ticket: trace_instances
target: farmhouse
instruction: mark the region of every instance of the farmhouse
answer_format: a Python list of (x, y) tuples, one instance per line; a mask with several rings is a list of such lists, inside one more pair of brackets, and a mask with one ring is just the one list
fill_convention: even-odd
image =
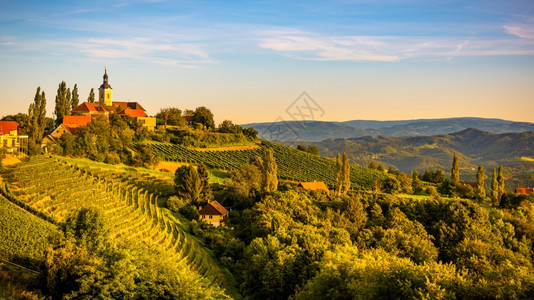
[(303, 188), (307, 190), (321, 190), (327, 193), (328, 194), (330, 194), (330, 192), (326, 185), (322, 182), (312, 181), (314, 182), (298, 182), (300, 183), (296, 186), (302, 188)]
[(211, 201), (206, 205), (199, 211), (201, 220), (214, 226), (217, 227), (223, 224), (227, 220), (228, 216), (228, 211), (220, 204), (216, 201)]
[(21, 153), (27, 153), (28, 143), (28, 136), (20, 133), (18, 127), (18, 123), (14, 121), (0, 121), (0, 148), (5, 149), (7, 152), (12, 153), (16, 152)]

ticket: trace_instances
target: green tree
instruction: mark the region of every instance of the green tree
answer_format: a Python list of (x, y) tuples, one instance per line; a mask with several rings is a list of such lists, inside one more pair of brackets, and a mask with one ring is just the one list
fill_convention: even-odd
[(73, 109), (78, 106), (79, 102), (79, 96), (77, 84), (75, 84), (73, 90), (72, 89), (71, 104), (71, 108)]
[(198, 170), (193, 166), (183, 166), (177, 169), (175, 173), (175, 180), (177, 195), (195, 206), (209, 201), (211, 196), (210, 187), (208, 181), (207, 171), (204, 165), (200, 165)]
[(500, 200), (502, 196), (505, 192), (505, 180), (503, 172), (503, 167), (499, 165), (497, 178), (498, 186), (498, 199)]
[(220, 125), (219, 123), (218, 131), (222, 133), (238, 133), (242, 132), (242, 130), (241, 126), (235, 124), (230, 120), (224, 120)]
[(320, 155), (319, 151), (317, 147), (318, 146), (310, 145), (309, 144), (307, 151), (309, 153), (315, 155)]
[(493, 206), (497, 206), (499, 203), (499, 186), (498, 182), (497, 175), (495, 168), (493, 170), (491, 185), (491, 198), (493, 205)]
[(40, 92), (40, 87), (38, 87), (34, 98), (34, 102), (30, 104), (28, 111), (28, 128), (29, 139), (36, 145), (41, 145), (42, 139), (46, 125), (46, 99), (44, 91)]
[(451, 178), (454, 182), (458, 183), (460, 181), (460, 177), (458, 159), (455, 152), (454, 154), (452, 166), (451, 171)]
[(278, 185), (277, 170), (277, 166), (272, 150), (268, 149), (265, 153), (263, 158), (262, 177), (262, 184), (264, 191), (269, 193), (277, 190)]
[(480, 201), (481, 201), (486, 197), (485, 184), (485, 179), (487, 179), (487, 176), (484, 168), (481, 164), (478, 168), (476, 178), (477, 181), (475, 193), (475, 197)]
[(305, 145), (300, 144), (296, 146), (298, 147), (296, 148), (297, 150), (306, 152), (307, 150)]
[(164, 128), (167, 129), (167, 125), (173, 125), (183, 127), (186, 125), (185, 119), (182, 116), (182, 111), (177, 108), (171, 107), (169, 108), (162, 108), (158, 114), (156, 114), (156, 118), (162, 120), (164, 124)]
[(414, 193), (419, 193), (422, 189), (422, 183), (418, 176), (418, 171), (416, 170), (415, 169), (412, 173), (412, 188)]
[(95, 97), (94, 88), (91, 88), (89, 95), (88, 94), (87, 102), (92, 103), (96, 102), (95, 101)]
[(339, 152), (336, 156), (336, 187), (335, 185), (336, 195), (338, 195), (338, 196), (342, 194), (343, 178), (343, 171), (341, 154)]
[(350, 178), (350, 166), (348, 158), (346, 152), (343, 152), (342, 159), (342, 187), (341, 192), (342, 194), (346, 194), (350, 189), (350, 183), (351, 185)]
[[(63, 121), (63, 117), (70, 114), (71, 107), (70, 104), (70, 95), (67, 97), (67, 90), (66, 83), (63, 81), (59, 84), (55, 101), (55, 110), (54, 110), (56, 126), (59, 126)], [(70, 89), (68, 93), (69, 95), (70, 93)]]
[(214, 117), (212, 112), (207, 108), (203, 106), (196, 108), (193, 114), (192, 118), (194, 123), (202, 124), (204, 128), (209, 129), (213, 129), (215, 128)]

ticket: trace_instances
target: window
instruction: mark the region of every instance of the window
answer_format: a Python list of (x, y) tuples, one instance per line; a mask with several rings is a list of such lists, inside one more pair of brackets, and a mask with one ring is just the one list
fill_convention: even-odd
[(211, 215), (209, 215), (209, 219), (212, 219), (213, 216)]

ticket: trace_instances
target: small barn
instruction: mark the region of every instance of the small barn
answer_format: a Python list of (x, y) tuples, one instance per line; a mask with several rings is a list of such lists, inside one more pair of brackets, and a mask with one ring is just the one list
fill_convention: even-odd
[(226, 222), (229, 213), (221, 204), (216, 201), (211, 201), (206, 205), (199, 211), (200, 215), (200, 220), (213, 225), (213, 226), (217, 227), (221, 225)]
[(315, 190), (321, 190), (325, 192), (326, 192), (329, 196), (330, 192), (328, 188), (325, 184), (324, 182), (312, 181), (314, 182), (298, 182), (300, 183), (296, 186), (302, 188), (303, 188), (306, 190), (314, 191)]

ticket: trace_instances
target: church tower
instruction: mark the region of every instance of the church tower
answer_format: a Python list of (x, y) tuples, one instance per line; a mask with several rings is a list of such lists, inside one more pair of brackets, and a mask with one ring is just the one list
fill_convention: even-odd
[(108, 78), (107, 71), (105, 68), (105, 73), (103, 76), (103, 84), (100, 86), (99, 91), (99, 104), (102, 105), (102, 104), (106, 106), (112, 106), (112, 89), (108, 82)]

